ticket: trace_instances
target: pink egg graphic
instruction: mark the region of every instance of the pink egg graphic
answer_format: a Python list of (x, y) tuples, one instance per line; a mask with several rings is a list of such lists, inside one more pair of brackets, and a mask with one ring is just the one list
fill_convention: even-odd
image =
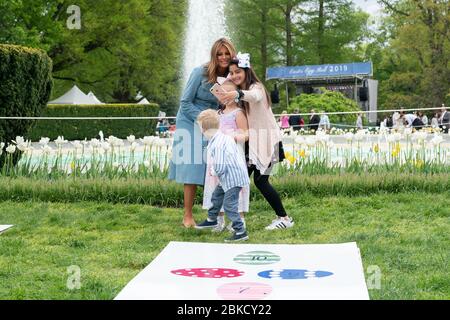
[(221, 286), (217, 289), (217, 293), (222, 299), (227, 300), (259, 300), (263, 299), (267, 296), (272, 292), (272, 287), (269, 285), (261, 283), (249, 282), (238, 282), (236, 283), (229, 283)]
[(233, 278), (241, 276), (245, 273), (236, 269), (218, 268), (186, 268), (184, 269), (172, 270), (171, 273), (176, 275), (189, 277), (206, 278)]

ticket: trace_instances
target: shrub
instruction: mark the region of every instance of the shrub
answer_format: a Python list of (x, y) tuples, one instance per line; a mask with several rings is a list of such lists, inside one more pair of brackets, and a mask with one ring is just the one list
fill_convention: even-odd
[[(45, 52), (38, 49), (36, 49), (13, 45), (0, 45), (0, 116), (18, 116), (31, 117), (40, 116), (42, 111), (49, 99), (53, 85), (51, 71), (52, 73), (52, 62)], [(27, 120), (0, 120), (0, 142), (9, 142), (19, 136), (26, 136), (34, 121)], [(3, 164), (5, 153), (3, 152), (0, 158), (0, 166)], [(18, 152), (14, 158), (14, 162), (18, 161), (21, 155)]]
[[(119, 138), (125, 138), (131, 134), (140, 137), (151, 135), (155, 133), (156, 124), (156, 120), (39, 120), (28, 137), (33, 141), (37, 141), (41, 137), (47, 137), (51, 139), (55, 139), (59, 136), (64, 136), (65, 139), (72, 140), (81, 140), (97, 137), (100, 130), (102, 131), (105, 137), (112, 135)], [(42, 116), (47, 117), (150, 117), (158, 115), (159, 107), (157, 104), (144, 105), (132, 104), (106, 104), (104, 105), (49, 105), (45, 110)]]
[[(362, 111), (355, 101), (347, 98), (342, 93), (325, 90), (323, 94), (302, 94), (292, 99), (288, 112), (293, 114), (295, 109), (299, 109), (300, 113), (309, 113), (314, 108), (318, 113), (322, 110), (326, 112), (337, 112)], [(356, 114), (350, 114), (348, 115), (331, 115), (329, 118), (331, 123), (345, 123), (354, 124), (356, 120)]]

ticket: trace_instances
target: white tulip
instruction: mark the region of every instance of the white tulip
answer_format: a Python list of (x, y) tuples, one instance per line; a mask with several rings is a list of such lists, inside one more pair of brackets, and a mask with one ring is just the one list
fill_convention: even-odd
[(17, 149), (18, 149), (23, 152), (27, 150), (25, 149), (27, 149), (29, 144), (27, 143), (21, 143), (17, 145)]
[(104, 151), (108, 151), (111, 147), (111, 145), (107, 142), (103, 142), (102, 141), (101, 146)]
[(100, 141), (98, 139), (94, 138), (90, 140), (90, 143), (93, 148), (97, 148), (100, 144)]
[(443, 142), (443, 137), (439, 135), (435, 135), (431, 141), (431, 143), (435, 146), (436, 146)]
[(44, 155), (47, 155), (51, 154), (52, 150), (52, 148), (47, 145), (43, 145), (45, 146), (41, 146), (43, 147), (41, 148)]
[(54, 141), (56, 145), (58, 145), (59, 146), (64, 144), (68, 142), (68, 141), (64, 139), (64, 136), (58, 136), (58, 138)]
[(76, 140), (70, 143), (74, 146), (74, 148), (78, 150), (78, 149), (82, 149), (83, 147), (81, 143), (79, 142), (81, 141)]
[(16, 139), (11, 141), (13, 142), (17, 145), (22, 144), (26, 144), (26, 142), (22, 136), (16, 136)]
[(150, 161), (147, 160), (143, 162), (144, 166), (146, 167), (150, 167)]
[(138, 143), (134, 142), (133, 142), (130, 147), (131, 152), (132, 151), (135, 151), (136, 149), (139, 145)]
[(135, 140), (135, 136), (133, 135), (131, 135), (127, 137), (127, 139), (129, 143), (133, 143)]
[(295, 144), (300, 145), (304, 144), (305, 143), (305, 139), (301, 136), (297, 136), (295, 139)]
[(11, 145), (11, 144), (6, 148), (6, 152), (11, 153), (9, 154), (13, 154), (16, 150), (16, 146), (15, 145)]
[(113, 168), (117, 168), (121, 165), (117, 162), (115, 162), (112, 164)]
[(39, 144), (43, 145), (43, 146), (48, 144), (50, 141), (50, 139), (46, 137), (42, 137), (39, 142)]
[(345, 137), (345, 139), (349, 142), (350, 142), (353, 140), (354, 134), (352, 132), (348, 132), (344, 135)]

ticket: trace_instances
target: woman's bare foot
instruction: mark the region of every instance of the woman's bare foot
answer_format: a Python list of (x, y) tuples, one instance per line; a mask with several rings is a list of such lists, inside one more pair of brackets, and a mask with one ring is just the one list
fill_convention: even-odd
[(186, 228), (191, 228), (196, 226), (196, 222), (192, 219), (184, 219), (183, 222), (183, 226)]

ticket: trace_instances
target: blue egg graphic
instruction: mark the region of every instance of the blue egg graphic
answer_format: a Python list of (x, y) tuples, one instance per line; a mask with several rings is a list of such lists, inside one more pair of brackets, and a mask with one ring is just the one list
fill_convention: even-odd
[(334, 274), (332, 272), (324, 271), (313, 271), (302, 269), (282, 269), (278, 270), (268, 270), (257, 273), (261, 278), (276, 279), (290, 280), (297, 279), (302, 279), (319, 278), (331, 276)]

